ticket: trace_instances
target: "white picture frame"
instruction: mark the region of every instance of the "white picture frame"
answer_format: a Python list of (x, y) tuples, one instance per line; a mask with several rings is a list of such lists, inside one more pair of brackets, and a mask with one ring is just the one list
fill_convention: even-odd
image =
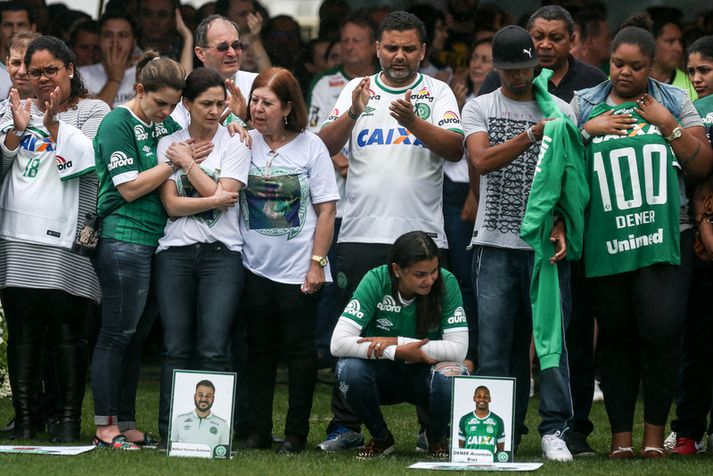
[[(171, 408), (169, 426), (168, 456), (179, 457), (217, 458), (221, 459), (230, 458), (232, 446), (232, 432), (237, 374), (230, 372), (193, 371), (187, 370), (174, 370), (171, 398)], [(204, 417), (198, 414), (205, 414), (207, 402), (210, 398), (211, 384), (214, 388), (211, 406), (206, 410), (210, 412)], [(199, 404), (195, 403), (197, 395)]]
[[(453, 378), (452, 398), (451, 443), (450, 462), (479, 463), (513, 463), (514, 408), (516, 378), (477, 376), (457, 376)], [(490, 393), (489, 414), (476, 420), (469, 416), (476, 416), (476, 405), (473, 394), (482, 386)], [(461, 430), (461, 419), (465, 425), (464, 434)], [(500, 426), (502, 426), (502, 436), (498, 435)], [(502, 450), (497, 446), (502, 441)]]

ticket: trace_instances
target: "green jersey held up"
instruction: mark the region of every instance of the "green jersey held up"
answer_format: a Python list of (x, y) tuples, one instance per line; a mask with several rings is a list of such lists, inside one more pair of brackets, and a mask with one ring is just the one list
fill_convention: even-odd
[(595, 137), (587, 147), (587, 172), (591, 190), (591, 197), (585, 230), (584, 249), (586, 275), (590, 277), (603, 276), (631, 271), (658, 263), (680, 264), (679, 199), (678, 173), (680, 166), (670, 146), (657, 127), (649, 123), (635, 112), (636, 104), (631, 101), (615, 106), (601, 104), (594, 108), (589, 119), (611, 110), (615, 114), (631, 114), (636, 121), (633, 128), (625, 136), (611, 135)]

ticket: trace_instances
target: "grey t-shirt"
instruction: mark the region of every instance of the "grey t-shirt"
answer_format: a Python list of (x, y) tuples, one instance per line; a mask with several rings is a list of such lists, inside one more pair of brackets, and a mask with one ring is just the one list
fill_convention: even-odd
[[(480, 197), (475, 225), (471, 244), (493, 246), (512, 249), (532, 249), (519, 236), (520, 228), (525, 212), (541, 143), (537, 142), (506, 166), (480, 177)], [(491, 146), (497, 146), (513, 138), (545, 117), (535, 101), (516, 101), (506, 97), (498, 89), (491, 93), (480, 96), (467, 103), (463, 110), (462, 121), (466, 139), (473, 133), (487, 132)], [(574, 121), (574, 117), (571, 107), (559, 98), (552, 96), (560, 110)]]

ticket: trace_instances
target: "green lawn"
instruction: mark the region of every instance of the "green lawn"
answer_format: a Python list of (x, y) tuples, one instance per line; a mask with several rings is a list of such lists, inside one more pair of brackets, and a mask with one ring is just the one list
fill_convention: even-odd
[[(309, 450), (297, 456), (280, 456), (268, 451), (239, 451), (231, 461), (213, 461), (169, 458), (157, 451), (126, 452), (99, 450), (74, 457), (59, 457), (28, 455), (0, 455), (0, 475), (54, 475), (58, 474), (89, 475), (120, 474), (130, 476), (149, 474), (154, 475), (204, 474), (217, 475), (232, 473), (265, 475), (278, 474), (303, 475), (362, 474), (367, 475), (418, 474), (423, 473), (407, 469), (408, 465), (421, 460), (414, 450), (418, 428), (413, 408), (408, 405), (386, 407), (385, 414), (397, 442), (397, 450), (393, 455), (376, 461), (361, 462), (356, 460), (355, 453), (325, 454), (312, 449), (323, 438), (325, 427), (330, 417), (329, 408), (330, 386), (318, 383), (312, 417)], [(704, 455), (684, 460), (644, 461), (609, 461), (605, 456), (563, 464), (547, 463), (537, 474), (626, 474), (631, 476), (643, 474), (691, 474), (700, 475), (713, 473), (713, 456)], [(141, 381), (138, 400), (138, 419), (151, 434), (157, 436), (156, 418), (158, 395), (158, 382), (150, 375)], [(537, 413), (537, 399), (532, 399), (528, 421), (531, 433), (523, 438), (517, 461), (541, 461), (539, 439), (536, 435)], [(605, 455), (608, 447), (608, 426), (603, 404), (594, 404), (592, 416), (596, 429), (589, 441), (600, 454)], [(280, 384), (277, 389), (275, 409), (275, 433), (280, 434), (286, 409), (286, 385)], [(83, 436), (88, 444), (92, 434), (92, 407), (91, 393), (88, 389), (84, 407)], [(0, 423), (6, 422), (12, 415), (10, 400), (0, 400)], [(636, 430), (638, 437), (635, 444), (640, 445), (641, 425)], [(35, 444), (45, 444), (39, 438)], [(0, 445), (12, 443), (0, 440)], [(637, 422), (642, 419), (639, 411)]]

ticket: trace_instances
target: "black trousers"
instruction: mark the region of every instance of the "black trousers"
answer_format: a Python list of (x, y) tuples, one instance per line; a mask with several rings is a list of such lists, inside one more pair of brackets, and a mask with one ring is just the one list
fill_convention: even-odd
[(20, 288), (4, 288), (0, 293), (8, 328), (8, 363), (17, 423), (25, 424), (42, 419), (40, 403), (43, 357), (46, 342), (51, 350), (51, 360), (54, 364), (57, 393), (57, 417), (65, 421), (78, 422), (81, 417), (81, 410), (85, 389), (88, 360), (86, 321), (92, 309), (92, 300), (76, 296), (59, 290)]
[(694, 257), (692, 282), (685, 327), (683, 333), (682, 357), (676, 396), (676, 418), (671, 424), (671, 429), (681, 437), (686, 437), (698, 441), (707, 433), (712, 433), (713, 418), (709, 424), (707, 421), (713, 400), (713, 373), (710, 367), (713, 357), (713, 308), (710, 302), (710, 298), (713, 291), (713, 263)]
[(250, 386), (250, 431), (263, 439), (269, 439), (272, 431), (272, 412), (277, 365), (280, 355), (286, 359), (289, 379), (288, 408), (285, 427), (285, 438), (294, 442), (305, 443), (309, 432), (309, 422), (317, 373), (317, 359), (314, 342), (317, 303), (319, 294), (306, 295), (301, 292), (300, 285), (281, 284), (256, 275), (246, 270), (245, 291), (243, 295), (243, 317), (247, 319), (248, 357), (248, 379)]
[(640, 380), (643, 385), (644, 419), (646, 423), (665, 426), (674, 394), (680, 356), (682, 331), (685, 319), (692, 265), (692, 230), (681, 233), (681, 265), (658, 264), (626, 273), (591, 279), (595, 310), (599, 325), (599, 344), (601, 348), (601, 366), (602, 388), (612, 433), (631, 432)]

